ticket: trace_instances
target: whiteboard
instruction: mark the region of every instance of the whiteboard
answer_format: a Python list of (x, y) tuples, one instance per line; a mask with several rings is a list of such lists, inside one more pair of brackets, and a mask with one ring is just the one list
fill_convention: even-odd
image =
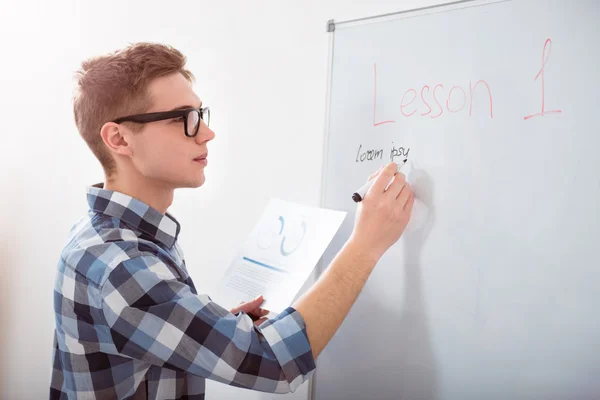
[(327, 265), (352, 231), (355, 206), (350, 196), (378, 166), (407, 155), (418, 167), (417, 195), (427, 207), (430, 225), (406, 233), (381, 260), (339, 331), (318, 360), (313, 399), (600, 399), (600, 154), (600, 43), (600, 1), (469, 1), (386, 16), (336, 24), (331, 36), (329, 99), (321, 206), (348, 211), (349, 216), (320, 264)]

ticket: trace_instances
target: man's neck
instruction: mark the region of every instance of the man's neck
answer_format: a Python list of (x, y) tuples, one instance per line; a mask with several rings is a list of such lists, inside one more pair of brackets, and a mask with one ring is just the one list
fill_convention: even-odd
[(165, 215), (167, 209), (172, 205), (174, 194), (174, 189), (161, 185), (154, 181), (149, 181), (139, 176), (135, 177), (128, 177), (125, 173), (117, 177), (106, 177), (104, 188), (108, 190), (116, 191), (132, 197), (145, 203)]

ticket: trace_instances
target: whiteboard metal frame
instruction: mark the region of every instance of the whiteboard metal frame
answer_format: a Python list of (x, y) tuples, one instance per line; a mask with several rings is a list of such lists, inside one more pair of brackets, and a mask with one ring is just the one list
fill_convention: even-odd
[[(337, 22), (331, 19), (328, 23), (328, 32), (334, 32), (338, 28), (345, 28), (374, 23), (405, 18), (416, 17), (453, 10), (457, 10), (465, 8), (483, 6), (495, 3), (509, 2), (513, 0), (455, 0), (457, 1), (443, 2), (439, 4), (409, 9), (401, 11), (359, 18)], [(409, 16), (403, 14), (414, 14)]]
[[(326, 31), (329, 35), (326, 96), (324, 132), (322, 160), (320, 206), (325, 207), (326, 189), (326, 184), (325, 179), (328, 168), (328, 153), (330, 137), (330, 119), (334, 54), (335, 34), (338, 28), (346, 28), (368, 24), (404, 18), (417, 17), (435, 13), (443, 12), (471, 7), (477, 7), (497, 3), (507, 2), (513, 0), (459, 0), (457, 1), (447, 2), (434, 5), (360, 18), (337, 22), (333, 19), (327, 21), (326, 27)], [(315, 370), (313, 376), (309, 381), (308, 400), (316, 400), (317, 375)], [(321, 259), (317, 264), (316, 270), (318, 274), (314, 275), (313, 283), (315, 283), (323, 272), (326, 267)]]
[[(329, 130), (332, 78), (333, 66), (334, 44), (335, 37), (333, 34), (335, 30), (335, 25), (334, 20), (328, 20), (326, 28), (328, 32), (332, 33), (329, 37), (328, 44), (327, 83), (325, 105), (325, 117), (322, 162), (320, 197), (320, 206), (323, 206), (325, 198), (325, 173), (327, 169), (327, 155), (329, 147)], [(311, 400), (315, 398), (316, 376), (316, 370), (312, 377), (309, 381), (308, 400)], [(326, 266), (323, 265), (323, 261), (319, 260), (315, 269), (316, 273), (312, 283), (314, 284), (318, 279), (324, 270)]]

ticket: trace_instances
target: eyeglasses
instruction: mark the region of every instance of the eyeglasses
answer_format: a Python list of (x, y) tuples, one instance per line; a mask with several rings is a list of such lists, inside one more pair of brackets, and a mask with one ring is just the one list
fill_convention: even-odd
[(199, 130), (200, 122), (202, 119), (208, 127), (209, 126), (210, 120), (210, 111), (209, 107), (204, 107), (200, 109), (194, 108), (189, 108), (171, 111), (140, 114), (123, 117), (117, 119), (111, 122), (119, 124), (127, 121), (139, 123), (147, 123), (170, 119), (177, 119), (181, 118), (184, 123), (184, 132), (187, 137), (192, 137), (196, 136)]

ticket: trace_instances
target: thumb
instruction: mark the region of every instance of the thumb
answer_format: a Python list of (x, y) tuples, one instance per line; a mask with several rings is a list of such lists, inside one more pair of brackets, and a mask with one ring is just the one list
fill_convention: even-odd
[(239, 313), (237, 312), (243, 311), (247, 313), (254, 310), (260, 306), (264, 301), (263, 297), (262, 295), (249, 302), (243, 303), (237, 306), (231, 310), (231, 313), (234, 314)]

